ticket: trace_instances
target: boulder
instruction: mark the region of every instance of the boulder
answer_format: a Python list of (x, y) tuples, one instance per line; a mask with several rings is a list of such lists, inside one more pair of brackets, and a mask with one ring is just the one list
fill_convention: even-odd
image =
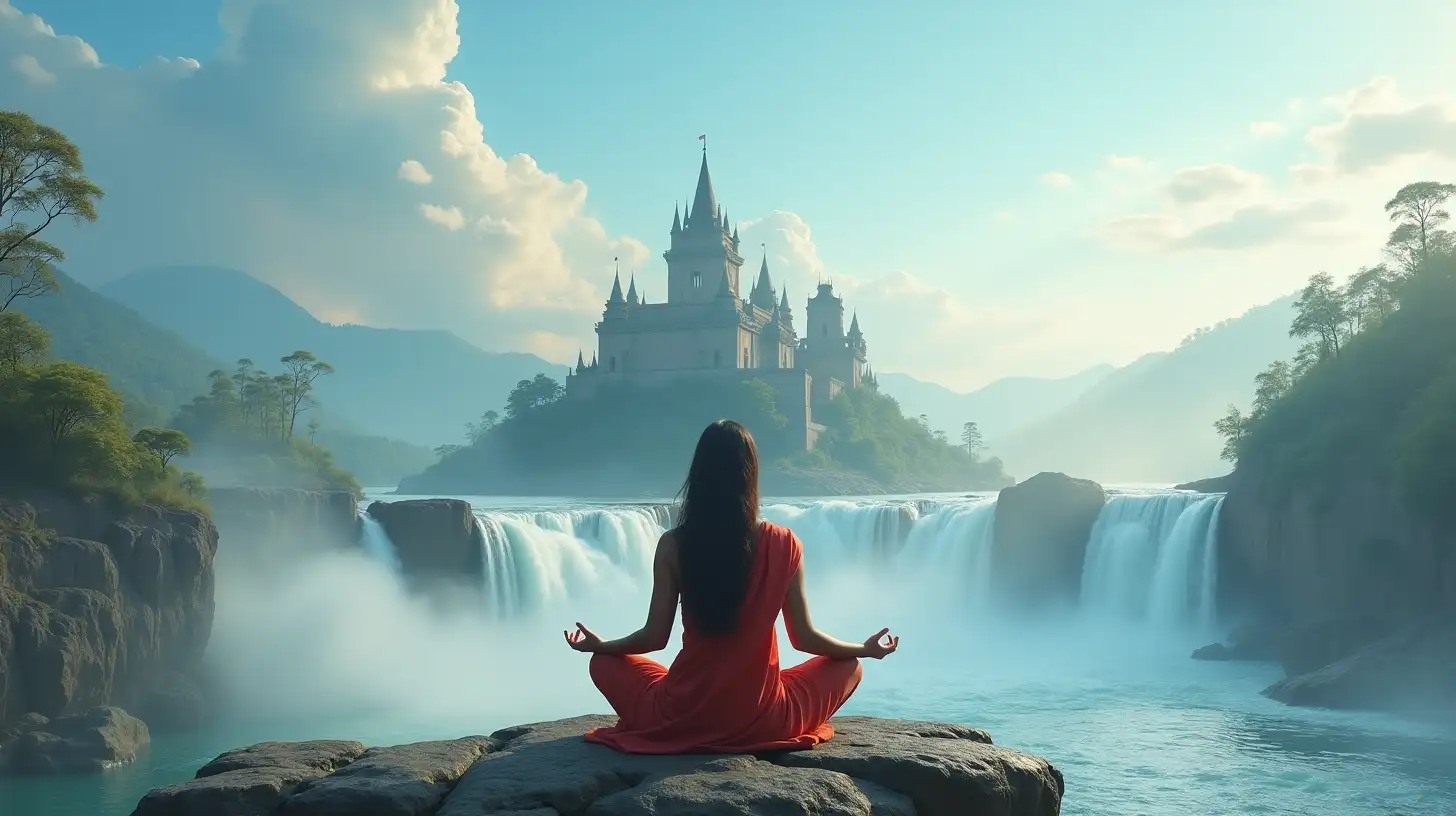
[(356, 743), (270, 743), (223, 755), (202, 769), (195, 780), (148, 793), (132, 816), (249, 816), (265, 814), (388, 814), (392, 816), (585, 815), (604, 816), (816, 813), (821, 816), (947, 816), (966, 812), (991, 816), (1056, 816), (1065, 789), (1061, 773), (1044, 759), (993, 746), (989, 736), (975, 729), (931, 723), (858, 717), (835, 718), (836, 738), (811, 750), (760, 755), (629, 756), (582, 739), (588, 729), (613, 723), (611, 717), (589, 716), (504, 729), (489, 736), (364, 750)]
[(218, 545), (217, 530), (201, 512), (157, 506), (128, 506), (98, 498), (0, 498), (0, 729), (28, 711), (50, 717), (103, 705), (133, 707), (167, 675), (197, 672), (210, 636), (214, 610), (214, 561)]
[(306, 781), (326, 776), (364, 754), (365, 746), (358, 742), (325, 740), (296, 743), (264, 743), (222, 754), (199, 770), (193, 780), (154, 790), (145, 795), (133, 812), (133, 816), (260, 816), (271, 814)]
[(75, 773), (99, 771), (132, 761), (151, 743), (146, 724), (118, 708), (100, 707), (82, 714), (56, 718), (43, 723), (32, 719), (24, 732), (3, 749), (9, 772), (32, 774)]
[(482, 586), (484, 565), (482, 534), (469, 502), (453, 499), (422, 499), (391, 502), (374, 501), (366, 511), (381, 523), (395, 547), (403, 574), (413, 581), (449, 581), (475, 587)]
[(998, 597), (1007, 603), (1025, 607), (1074, 604), (1079, 597), (1082, 573), (1090, 531), (1106, 501), (1104, 489), (1095, 482), (1072, 478), (1060, 473), (1045, 472), (1000, 491), (995, 513), (992, 561), (992, 572)]
[(1264, 691), (1267, 696), (1291, 705), (1346, 709), (1405, 711), (1456, 711), (1456, 625), (1442, 619), (1408, 624), (1390, 636), (1376, 640), (1350, 654), (1318, 668), (1291, 676), (1272, 685)]

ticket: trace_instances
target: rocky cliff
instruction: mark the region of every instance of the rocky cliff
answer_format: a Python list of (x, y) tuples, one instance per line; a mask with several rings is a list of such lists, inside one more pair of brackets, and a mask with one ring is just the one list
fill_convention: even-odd
[(987, 816), (1056, 816), (1065, 787), (1061, 773), (1046, 760), (995, 746), (985, 732), (959, 726), (861, 717), (836, 718), (836, 738), (811, 750), (761, 756), (651, 756), (623, 754), (581, 739), (586, 730), (614, 722), (610, 717), (583, 717), (509, 728), (485, 736), (371, 749), (354, 742), (267, 743), (224, 754), (199, 770), (194, 780), (148, 793), (132, 816), (248, 816), (252, 814), (442, 816), (599, 814), (603, 816), (734, 814), (817, 814), (821, 816), (947, 816), (972, 813)]
[(218, 531), (202, 513), (156, 506), (126, 507), (101, 499), (30, 498), (26, 500), (0, 499), (0, 726), (30, 712), (50, 718), (100, 705), (120, 705), (167, 720), (179, 698), (193, 699), (191, 680), (198, 669), (210, 635), (214, 608), (214, 561), (218, 544)]
[(239, 552), (229, 547), (230, 555), (283, 555), (303, 549), (325, 549), (357, 546), (360, 534), (357, 497), (349, 491), (278, 488), (219, 488), (209, 490), (208, 500), (214, 520), (224, 542), (237, 541), (244, 551)]
[(1025, 608), (1075, 604), (1079, 596), (1081, 578), (1090, 532), (1105, 503), (1104, 489), (1094, 482), (1048, 472), (1038, 474), (1020, 484), (1001, 490), (996, 507), (992, 568), (998, 598), (1013, 606)]

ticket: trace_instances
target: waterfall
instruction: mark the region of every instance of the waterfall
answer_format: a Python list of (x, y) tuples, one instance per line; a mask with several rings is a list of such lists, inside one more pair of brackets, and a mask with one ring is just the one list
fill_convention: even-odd
[(372, 560), (385, 566), (394, 574), (398, 575), (401, 566), (397, 551), (382, 523), (367, 513), (360, 513), (361, 527), (359, 546)]
[(804, 505), (775, 504), (765, 507), (762, 514), (765, 519), (792, 528), (805, 543), (805, 558), (825, 569), (851, 562), (891, 563), (905, 546), (921, 515), (921, 508), (917, 502), (893, 502), (866, 504), (840, 500), (830, 500)]
[(994, 501), (947, 504), (933, 509), (913, 527), (898, 560), (905, 570), (915, 569), (948, 585), (941, 590), (968, 595), (976, 606), (985, 607), (991, 604), (993, 539), (996, 505)]
[(1224, 496), (1172, 492), (1143, 495), (1116, 495), (1105, 505), (1091, 531), (1084, 563), (1081, 591), (1082, 607), (1093, 614), (1129, 620), (1147, 621), (1159, 626), (1210, 625), (1215, 617), (1217, 534), (1217, 520)]

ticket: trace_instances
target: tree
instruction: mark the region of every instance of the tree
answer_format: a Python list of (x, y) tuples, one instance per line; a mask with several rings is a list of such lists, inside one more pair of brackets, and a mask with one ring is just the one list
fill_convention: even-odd
[(983, 438), (976, 422), (967, 422), (963, 425), (960, 438), (961, 444), (970, 459), (977, 459), (983, 447)]
[(466, 436), (469, 445), (475, 445), (499, 424), (500, 416), (495, 410), (486, 410), (478, 423), (468, 423)]
[(85, 177), (79, 150), (59, 131), (36, 122), (30, 115), (15, 111), (0, 111), (0, 313), (6, 310), (17, 298), (41, 296), (58, 288), (50, 267), (64, 258), (64, 253), (56, 246), (38, 237), (55, 220), (69, 218), (76, 222), (97, 220), (95, 204), (103, 195), (101, 188)]
[(1301, 357), (1307, 362), (1317, 362), (1338, 357), (1341, 346), (1347, 331), (1348, 315), (1342, 295), (1329, 274), (1321, 272), (1312, 276), (1295, 304), (1296, 314), (1289, 331), (1289, 336), (1306, 340), (1305, 348), (1301, 350)]
[(53, 452), (69, 436), (87, 425), (98, 424), (109, 418), (120, 418), (123, 407), (122, 397), (109, 387), (106, 377), (101, 372), (70, 362), (57, 362), (36, 370), (29, 375), (25, 384), (26, 403), (30, 414), (38, 419), (43, 433)]
[(191, 448), (190, 441), (183, 432), (175, 429), (150, 427), (140, 429), (133, 438), (134, 441), (158, 457), (161, 467), (164, 471), (174, 456), (188, 454)]
[(50, 339), (48, 334), (36, 323), (25, 315), (17, 312), (3, 311), (0, 315), (0, 375), (13, 373), (24, 366), (38, 362), (44, 357), (49, 348)]
[(564, 389), (562, 385), (545, 374), (537, 374), (532, 380), (520, 380), (508, 396), (505, 408), (507, 418), (519, 417), (528, 411), (556, 402), (564, 395)]
[(308, 438), (311, 443), (315, 443), (317, 434), (321, 428), (321, 423), (317, 417), (313, 417), (309, 421), (307, 428), (308, 434)]
[(280, 430), (282, 439), (292, 439), (298, 415), (313, 406), (311, 395), (313, 383), (320, 377), (334, 372), (334, 368), (328, 363), (320, 360), (312, 353), (304, 350), (298, 350), (281, 359), (286, 372), (276, 378), (282, 398)]
[(1231, 404), (1227, 407), (1226, 415), (1213, 423), (1215, 430), (1225, 440), (1220, 456), (1224, 460), (1232, 463), (1237, 462), (1239, 446), (1243, 438), (1247, 423), (1240, 410), (1235, 406)]
[(924, 414), (920, 414), (915, 421), (924, 432), (928, 434), (930, 431), (930, 425), (928, 415)]
[(1294, 381), (1294, 375), (1289, 363), (1281, 360), (1272, 363), (1262, 372), (1255, 376), (1255, 397), (1248, 421), (1256, 420), (1266, 414), (1271, 407), (1288, 392)]
[(1397, 234), (1401, 234), (1403, 243), (1410, 245), (1418, 254), (1418, 261), (1423, 262), (1430, 257), (1434, 249), (1449, 238), (1439, 234), (1439, 227), (1450, 219), (1450, 214), (1442, 207), (1456, 192), (1456, 184), (1441, 183), (1427, 181), (1409, 184), (1399, 190), (1384, 208), (1390, 220), (1398, 225), (1392, 234), (1391, 241), (1395, 242)]
[(1364, 267), (1350, 279), (1345, 288), (1345, 297), (1351, 333), (1357, 333), (1373, 326), (1384, 320), (1398, 306), (1397, 289), (1401, 277), (1388, 267), (1382, 264), (1372, 267)]

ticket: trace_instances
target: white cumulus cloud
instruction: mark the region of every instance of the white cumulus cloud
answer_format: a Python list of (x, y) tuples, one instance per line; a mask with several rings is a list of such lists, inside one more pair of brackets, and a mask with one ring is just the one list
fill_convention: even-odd
[(457, 0), (310, 0), (224, 0), (220, 15), (226, 39), (218, 55), (152, 61), (136, 69), (107, 65), (85, 41), (55, 33), (45, 22), (0, 0), (0, 54), (26, 55), (27, 82), (0, 80), (0, 108), (21, 109), (66, 133), (80, 147), (90, 176), (108, 192), (96, 224), (53, 236), (69, 250), (68, 269), (86, 280), (101, 281), (155, 263), (231, 265), (259, 276), (319, 313), (346, 314), (374, 325), (447, 328), (485, 347), (558, 350), (591, 339), (591, 316), (607, 295), (613, 256), (637, 264), (648, 256), (642, 241), (612, 233), (585, 212), (587, 186), (545, 170), (530, 155), (500, 155), (490, 146), (470, 88), (444, 78), (460, 44)]

